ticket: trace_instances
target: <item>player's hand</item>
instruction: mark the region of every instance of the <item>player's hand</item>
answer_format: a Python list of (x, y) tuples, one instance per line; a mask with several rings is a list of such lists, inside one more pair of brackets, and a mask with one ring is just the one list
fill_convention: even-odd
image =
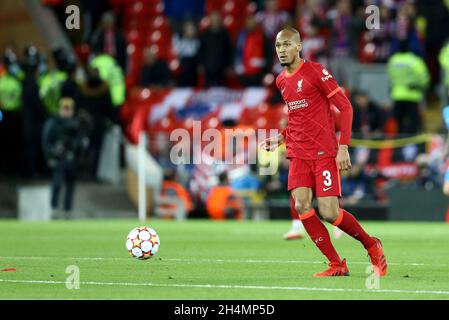
[(282, 142), (281, 141), (281, 135), (280, 135), (269, 138), (268, 138), (263, 141), (262, 142), (259, 147), (264, 150), (267, 151), (271, 152), (276, 150)]
[(352, 167), (349, 153), (347, 145), (340, 145), (338, 151), (336, 159), (338, 168), (340, 170), (348, 170)]

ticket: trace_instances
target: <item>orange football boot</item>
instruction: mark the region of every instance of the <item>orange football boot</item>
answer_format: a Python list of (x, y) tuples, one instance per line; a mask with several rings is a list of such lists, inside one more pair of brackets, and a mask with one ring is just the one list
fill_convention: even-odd
[(339, 263), (337, 263), (333, 262), (329, 263), (329, 268), (323, 272), (317, 273), (313, 275), (316, 277), (320, 277), (341, 276), (349, 276), (349, 271), (346, 264), (346, 259), (344, 259)]
[(378, 276), (385, 276), (387, 273), (387, 262), (384, 253), (381, 241), (377, 238), (373, 237), (376, 243), (375, 245), (368, 249), (368, 253), (371, 263), (372, 264), (374, 273)]

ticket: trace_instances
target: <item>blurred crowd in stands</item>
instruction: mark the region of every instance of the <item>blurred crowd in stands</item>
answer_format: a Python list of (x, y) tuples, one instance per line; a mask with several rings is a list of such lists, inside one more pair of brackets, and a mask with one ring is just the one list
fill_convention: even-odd
[[(81, 175), (95, 179), (104, 134), (108, 127), (118, 123), (126, 130), (127, 123), (122, 110), (134, 90), (148, 89), (152, 92), (169, 88), (188, 87), (204, 89), (218, 86), (235, 89), (263, 87), (270, 91), (272, 105), (283, 108), (274, 84), (275, 77), (282, 69), (275, 55), (274, 40), (278, 31), (284, 27), (294, 27), (300, 31), (303, 46), (302, 57), (320, 62), (330, 70), (351, 99), (354, 109), (353, 136), (368, 139), (382, 139), (387, 134), (402, 133), (414, 135), (423, 131), (423, 104), (441, 83), (448, 97), (449, 76), (449, 1), (430, 0), (206, 0), (88, 0), (80, 1), (83, 20), (82, 29), (75, 41), (71, 35), (76, 57), (61, 47), (54, 47), (50, 58), (32, 45), (22, 49), (12, 45), (5, 49), (0, 70), (0, 107), (6, 120), (1, 127), (0, 138), (5, 154), (1, 173), (22, 173), (27, 177), (45, 174), (49, 165), (44, 160), (46, 146), (42, 139), (42, 129), (47, 118), (58, 116), (61, 98), (73, 98), (81, 134), (89, 139), (80, 157)], [(366, 168), (369, 157), (395, 157), (391, 155), (355, 147), (353, 151), (354, 169), (343, 177), (343, 193), (354, 202), (361, 198), (384, 199), (378, 187), (387, 179), (380, 173)], [(391, 83), (391, 106), (379, 106), (366, 90), (352, 90), (348, 84), (347, 66), (356, 63), (384, 63)], [(278, 174), (260, 179), (254, 166), (247, 166), (241, 180), (223, 176), (223, 170), (216, 171), (217, 186), (231, 184), (234, 190), (262, 191), (271, 198), (286, 193), (288, 161), (280, 160)], [(199, 172), (191, 168), (174, 173), (168, 164), (166, 178), (182, 188), (196, 189), (187, 183)], [(380, 13), (379, 28), (369, 29), (365, 25), (369, 14), (365, 10), (368, 5), (376, 5)], [(232, 197), (224, 197), (232, 203), (230, 211), (216, 213), (217, 216), (242, 216), (241, 203)], [(42, 2), (52, 7), (63, 24), (65, 20), (65, 1), (53, 0)], [(401, 150), (403, 158), (407, 159), (407, 150)], [(160, 154), (161, 165), (167, 155)], [(185, 207), (193, 209), (189, 199)], [(416, 157), (418, 148), (412, 152)]]
[[(81, 1), (84, 20), (82, 36), (75, 45), (78, 53), (86, 62), (89, 50), (100, 45), (107, 53), (115, 58), (127, 77), (127, 85), (205, 87), (219, 85), (231, 87), (264, 85), (273, 81), (267, 74), (278, 74), (281, 70), (274, 53), (274, 39), (278, 31), (284, 27), (293, 27), (299, 29), (303, 42), (302, 57), (320, 62), (331, 70), (341, 85), (346, 86), (348, 81), (344, 66), (356, 62), (368, 63), (387, 62), (392, 55), (400, 51), (401, 44), (406, 44), (405, 49), (424, 59), (430, 75), (430, 82), (432, 89), (442, 78), (438, 56), (449, 36), (449, 16), (447, 0), (297, 0), (200, 0), (192, 1), (170, 0), (102, 0), (98, 1)], [(61, 18), (65, 19), (64, 0), (50, 0)], [(379, 15), (378, 24), (367, 28), (372, 12)], [(368, 5), (375, 5), (378, 11), (365, 11)]]

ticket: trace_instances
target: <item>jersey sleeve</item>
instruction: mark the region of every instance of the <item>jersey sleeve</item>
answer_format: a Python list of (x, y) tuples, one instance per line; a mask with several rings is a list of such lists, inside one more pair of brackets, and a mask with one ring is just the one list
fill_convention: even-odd
[(340, 112), (340, 133), (341, 131), (340, 140), (340, 144), (345, 145), (349, 145), (350, 143), (352, 129), (353, 111), (352, 106), (349, 100), (343, 93), (344, 92), (339, 91), (329, 99), (336, 107)]
[(315, 80), (318, 87), (325, 96), (329, 99), (341, 90), (341, 89), (333, 76), (323, 65), (317, 63), (312, 66), (315, 74)]

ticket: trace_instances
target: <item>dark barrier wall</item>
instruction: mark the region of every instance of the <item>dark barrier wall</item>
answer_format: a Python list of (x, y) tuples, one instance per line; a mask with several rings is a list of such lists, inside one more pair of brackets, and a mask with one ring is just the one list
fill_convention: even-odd
[(398, 186), (385, 191), (390, 200), (389, 217), (390, 220), (408, 220), (431, 221), (444, 221), (447, 208), (449, 204), (449, 198), (443, 195), (442, 191), (440, 189), (436, 189), (429, 191), (419, 187), (405, 186)]
[[(447, 208), (449, 204), (449, 198), (443, 195), (440, 189), (436, 189), (429, 191), (422, 188), (409, 186), (396, 186), (387, 190), (386, 193), (389, 200), (387, 204), (381, 204), (374, 202), (360, 202), (359, 204), (351, 206), (343, 206), (360, 220), (394, 220), (423, 221), (445, 221), (445, 216)], [(290, 212), (288, 200), (274, 200), (269, 202), (269, 215), (270, 219), (290, 219)], [(318, 210), (315, 204), (315, 209)]]

